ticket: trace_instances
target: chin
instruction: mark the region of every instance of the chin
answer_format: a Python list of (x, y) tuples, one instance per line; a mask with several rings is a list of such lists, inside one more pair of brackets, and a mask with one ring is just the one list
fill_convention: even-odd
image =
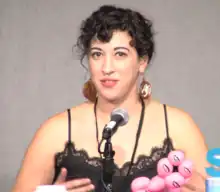
[(100, 94), (100, 96), (105, 100), (109, 102), (113, 102), (111, 103), (116, 102), (122, 98), (123, 97), (118, 94), (114, 93), (107, 93), (109, 94), (105, 93)]

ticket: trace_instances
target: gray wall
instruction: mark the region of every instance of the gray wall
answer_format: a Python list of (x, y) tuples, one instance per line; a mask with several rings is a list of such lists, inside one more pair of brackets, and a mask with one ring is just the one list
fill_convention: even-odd
[[(0, 114), (0, 124), (1, 128), (0, 141), (1, 148), (0, 169), (0, 181), (1, 191), (9, 191), (18, 170), (26, 148), (36, 130), (44, 120), (55, 113), (62, 111), (66, 108), (83, 102), (81, 91), (85, 72), (71, 51), (72, 47), (76, 40), (80, 21), (100, 5), (104, 3), (118, 3), (118, 0), (105, 1), (101, 0), (94, 0), (87, 4), (85, 0), (78, 1), (64, 0), (37, 0), (33, 1), (27, 0), (0, 0)], [(220, 113), (220, 90), (219, 64), (220, 34), (220, 0), (172, 0), (165, 0), (161, 1), (149, 0), (142, 1), (138, 0), (133, 1), (121, 0), (119, 4), (136, 8), (151, 18), (154, 22), (156, 31), (157, 53), (152, 66), (148, 71), (147, 76), (153, 86), (153, 96), (163, 102), (182, 108), (191, 114), (205, 135), (210, 148), (219, 146), (218, 142)]]

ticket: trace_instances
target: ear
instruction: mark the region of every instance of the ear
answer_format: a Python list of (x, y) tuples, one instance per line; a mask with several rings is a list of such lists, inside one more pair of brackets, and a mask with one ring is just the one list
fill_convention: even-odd
[(142, 57), (139, 59), (139, 71), (140, 73), (144, 73), (146, 70), (148, 63), (148, 57), (146, 56)]

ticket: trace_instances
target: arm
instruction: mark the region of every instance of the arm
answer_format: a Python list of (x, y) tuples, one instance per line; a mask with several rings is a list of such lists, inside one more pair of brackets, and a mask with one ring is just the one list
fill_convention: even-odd
[(185, 158), (190, 160), (193, 162), (194, 166), (193, 174), (191, 178), (187, 184), (183, 187), (181, 192), (186, 192), (199, 191), (204, 192), (205, 190), (205, 180), (207, 177), (205, 170), (205, 168), (209, 166), (208, 162), (206, 160), (206, 154), (208, 150), (208, 149), (203, 136), (201, 132), (198, 127), (190, 116), (186, 113), (176, 109), (171, 109), (169, 114), (171, 114), (171, 118), (169, 118), (171, 123), (171, 138), (173, 138), (174, 143), (174, 147), (181, 150), (185, 152)]
[(45, 122), (37, 131), (28, 148), (22, 163), (21, 168), (17, 176), (16, 182), (13, 188), (12, 192), (19, 192), (23, 191), (28, 192), (33, 192), (36, 188), (36, 186), (44, 184), (51, 184), (54, 174), (54, 156), (57, 150), (59, 145), (57, 139), (62, 140), (61, 135), (56, 127), (60, 126), (63, 127), (60, 121), (60, 117), (53, 117)]

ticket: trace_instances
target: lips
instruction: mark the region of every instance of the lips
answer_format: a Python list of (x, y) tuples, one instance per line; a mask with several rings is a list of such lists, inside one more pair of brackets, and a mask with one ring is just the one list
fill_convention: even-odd
[(111, 88), (115, 86), (117, 84), (118, 80), (112, 79), (103, 79), (102, 81), (101, 79), (101, 84), (105, 87)]

